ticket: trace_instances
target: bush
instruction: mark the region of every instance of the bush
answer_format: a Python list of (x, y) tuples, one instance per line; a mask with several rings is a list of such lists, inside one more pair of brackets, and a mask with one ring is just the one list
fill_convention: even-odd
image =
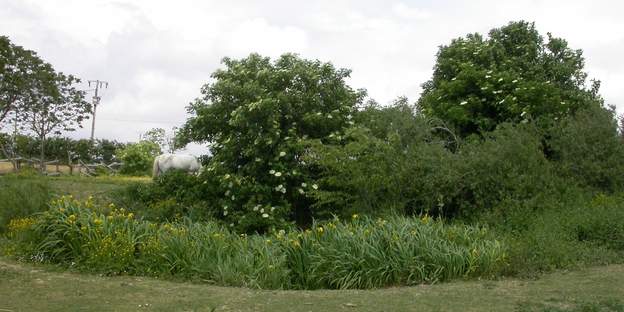
[(315, 201), (315, 216), (325, 217), (329, 214), (343, 215), (356, 212), (381, 215), (389, 213), (410, 214), (428, 213), (450, 217), (474, 215), (493, 208), (503, 200), (521, 200), (534, 197), (558, 183), (547, 160), (542, 153), (541, 136), (531, 125), (519, 125), (503, 124), (496, 130), (481, 137), (474, 137), (462, 144), (454, 154), (445, 147), (447, 142), (425, 134), (417, 135), (422, 139), (406, 144), (398, 136), (385, 139), (374, 138), (366, 128), (353, 128), (348, 130), (345, 136), (346, 144), (337, 146), (325, 145), (318, 141), (309, 143), (310, 153), (305, 159), (319, 170), (319, 189), (310, 193)]
[(492, 239), (487, 229), (460, 225), (449, 225), (426, 216), (422, 218), (395, 218), (375, 220), (354, 215), (351, 222), (315, 223), (311, 231), (280, 231), (264, 235), (238, 235), (212, 222), (198, 223), (186, 219), (179, 222), (159, 224), (135, 219), (133, 214), (115, 207), (106, 215), (100, 212), (106, 208), (94, 207), (90, 199), (83, 204), (67, 197), (52, 201), (50, 209), (35, 219), (17, 220), (9, 235), (21, 249), (16, 250), (25, 258), (76, 266), (84, 270), (114, 274), (143, 274), (161, 276), (176, 276), (209, 280), (221, 285), (272, 288), (310, 289), (315, 288), (367, 288), (440, 281), (471, 276), (489, 276), (497, 273), (505, 261), (505, 251), (500, 243)]
[(161, 153), (160, 148), (156, 143), (149, 141), (143, 141), (133, 144), (129, 144), (124, 148), (118, 152), (118, 156), (123, 163), (120, 169), (121, 174), (134, 175), (150, 175), (154, 159), (157, 155)]
[(157, 177), (153, 183), (134, 183), (114, 193), (111, 197), (117, 206), (130, 207), (130, 211), (148, 220), (160, 222), (171, 221), (185, 217), (189, 218), (194, 221), (204, 221), (214, 218), (216, 214), (216, 209), (212, 203), (205, 199), (215, 198), (209, 184), (204, 184), (198, 177), (179, 170), (171, 170)]
[(599, 195), (594, 196), (589, 192), (573, 186), (564, 191), (524, 201), (504, 202), (493, 212), (482, 214), (480, 220), (490, 224), (509, 248), (509, 266), (506, 271), (510, 274), (531, 275), (556, 269), (566, 269), (580, 266), (621, 262), (624, 255), (624, 199), (622, 195), (613, 196)]
[(493, 132), (484, 134), (484, 138), (473, 137), (460, 148), (454, 166), (458, 172), (454, 187), (440, 195), (444, 196), (440, 209), (444, 214), (453, 216), (457, 215), (468, 216), (477, 214), (494, 208), (502, 201), (527, 200), (539, 195), (545, 191), (552, 189), (559, 183), (542, 151), (541, 134), (531, 125), (522, 125), (502, 124)]
[(614, 192), (624, 189), (624, 143), (618, 132), (618, 127), (614, 110), (596, 106), (583, 110), (572, 116), (565, 119), (552, 130), (551, 137), (547, 140), (554, 163), (561, 175), (582, 186), (586, 186), (608, 192)]
[(224, 59), (225, 68), (213, 73), (214, 82), (202, 87), (202, 97), (190, 105), (189, 111), (195, 115), (187, 121), (181, 132), (182, 141), (212, 142), (211, 151), (213, 156), (206, 164), (207, 171), (206, 180), (220, 194), (210, 200), (217, 202), (221, 208), (220, 219), (249, 231), (266, 231), (274, 227), (282, 227), (293, 220), (300, 225), (309, 225), (312, 220), (309, 200), (301, 194), (302, 185), (313, 185), (314, 175), (300, 159), (305, 151), (301, 141), (307, 139), (321, 139), (326, 143), (337, 142), (343, 131), (352, 121), (355, 106), (362, 101), (365, 92), (352, 90), (346, 83), (351, 71), (336, 68), (330, 63), (302, 59), (296, 55), (286, 53), (274, 61), (256, 54), (252, 54), (246, 58), (238, 60)]

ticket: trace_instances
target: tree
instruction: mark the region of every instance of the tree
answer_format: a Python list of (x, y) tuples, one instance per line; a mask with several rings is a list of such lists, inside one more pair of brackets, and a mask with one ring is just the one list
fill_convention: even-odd
[(535, 119), (545, 121), (557, 120), (593, 104), (601, 104), (602, 100), (598, 94), (599, 82), (594, 81), (590, 89), (586, 87), (587, 74), (583, 71), (584, 61), (581, 50), (571, 50), (565, 40), (553, 37), (549, 32), (547, 42), (540, 36), (533, 23), (519, 21), (490, 31), (487, 39), (477, 33), (453, 40), (449, 46), (440, 46), (432, 79), (423, 84), (423, 93), (417, 104), (425, 115), (440, 118), (453, 124), (463, 136), (474, 133), (493, 130), (497, 125), (505, 121), (520, 122)]
[(242, 60), (224, 59), (225, 69), (218, 70), (211, 76), (215, 81), (204, 86), (201, 91), (202, 96), (187, 108), (192, 115), (181, 130), (179, 137), (182, 143), (193, 141), (211, 143), (210, 148), (213, 156), (208, 160), (206, 177), (223, 196), (215, 199), (221, 205), (223, 219), (246, 231), (263, 231), (293, 219), (302, 225), (310, 222), (313, 215), (307, 194), (318, 187), (314, 182), (314, 172), (300, 159), (305, 152), (304, 139), (318, 139), (327, 144), (339, 141), (345, 128), (350, 124), (356, 105), (362, 101), (365, 91), (353, 91), (345, 82), (351, 72), (346, 69), (336, 69), (332, 64), (302, 59), (292, 54), (285, 54), (273, 62), (268, 58), (253, 54)]
[(145, 140), (151, 141), (159, 145), (161, 150), (168, 153), (173, 153), (180, 148), (176, 141), (176, 135), (177, 127), (173, 127), (171, 132), (169, 134), (164, 128), (154, 128), (149, 130), (143, 134), (142, 138)]
[(43, 62), (33, 51), (26, 50), (19, 46), (13, 45), (7, 36), (0, 36), (0, 123), (11, 113), (14, 113), (23, 102), (23, 99), (27, 94), (29, 87), (30, 81), (34, 76), (35, 69)]
[[(16, 123), (16, 112), (23, 110), (24, 99), (28, 93), (30, 84), (35, 75), (37, 66), (43, 62), (34, 52), (15, 45), (6, 36), (0, 36), (0, 129), (4, 127), (3, 123), (10, 119)], [(16, 158), (16, 134), (15, 132), (13, 138), (2, 143), (0, 147), (7, 158)], [(16, 169), (17, 163), (13, 162), (14, 169)]]
[(35, 73), (35, 77), (28, 86), (30, 91), (23, 98), (23, 109), (17, 112), (17, 118), (23, 127), (33, 132), (40, 141), (40, 162), (41, 170), (45, 171), (45, 139), (50, 134), (59, 134), (63, 131), (74, 131), (76, 126), (81, 127), (81, 122), (88, 117), (92, 106), (84, 100), (84, 91), (78, 91), (73, 84), (80, 83), (79, 79), (73, 76), (55, 72), (51, 65), (46, 63), (39, 64)]
[(76, 90), (73, 85), (81, 81), (74, 76), (56, 72), (51, 65), (40, 59), (34, 52), (12, 44), (7, 37), (0, 37), (0, 122), (12, 113), (16, 122), (20, 123), (20, 127), (30, 129), (40, 140), (40, 166), (44, 171), (45, 139), (49, 134), (63, 131), (70, 131), (84, 119), (89, 117), (90, 105), (84, 99), (84, 92)]
[(120, 169), (121, 174), (136, 175), (144, 175), (149, 174), (151, 168), (155, 157), (161, 153), (160, 147), (154, 142), (145, 140), (132, 144), (128, 144), (122, 149), (118, 151), (118, 156), (123, 163)]

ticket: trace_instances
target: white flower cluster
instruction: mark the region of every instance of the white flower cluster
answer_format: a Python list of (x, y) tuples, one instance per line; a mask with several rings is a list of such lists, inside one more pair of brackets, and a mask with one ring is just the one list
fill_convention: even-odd
[(276, 187), (275, 186), (275, 190), (284, 194), (285, 192), (286, 194), (286, 188), (281, 184), (279, 185)]
[(278, 171), (276, 171), (272, 169), (269, 172), (270, 175), (274, 175), (276, 177), (281, 177), (282, 175), (282, 173)]

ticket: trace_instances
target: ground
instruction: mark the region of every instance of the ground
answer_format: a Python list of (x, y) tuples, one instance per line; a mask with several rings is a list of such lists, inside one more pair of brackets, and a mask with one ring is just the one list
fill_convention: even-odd
[(624, 311), (624, 264), (589, 268), (572, 272), (559, 272), (546, 275), (536, 280), (506, 279), (494, 281), (460, 281), (442, 284), (372, 290), (318, 291), (271, 291), (224, 287), (185, 282), (165, 281), (151, 278), (122, 276), (110, 277), (68, 272), (49, 265), (37, 265), (20, 263), (0, 257), (0, 311), (84, 311), (88, 310), (107, 311), (515, 311)]

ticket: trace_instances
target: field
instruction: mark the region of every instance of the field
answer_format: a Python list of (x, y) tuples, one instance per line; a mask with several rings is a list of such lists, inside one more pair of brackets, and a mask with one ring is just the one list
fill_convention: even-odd
[(560, 272), (544, 276), (536, 280), (504, 279), (495, 281), (462, 281), (442, 284), (372, 290), (310, 291), (268, 291), (234, 288), (133, 277), (111, 277), (63, 272), (52, 266), (38, 266), (0, 259), (0, 311), (80, 311), (87, 310), (112, 311), (355, 311), (624, 311), (624, 265), (616, 265), (597, 267), (571, 272)]

